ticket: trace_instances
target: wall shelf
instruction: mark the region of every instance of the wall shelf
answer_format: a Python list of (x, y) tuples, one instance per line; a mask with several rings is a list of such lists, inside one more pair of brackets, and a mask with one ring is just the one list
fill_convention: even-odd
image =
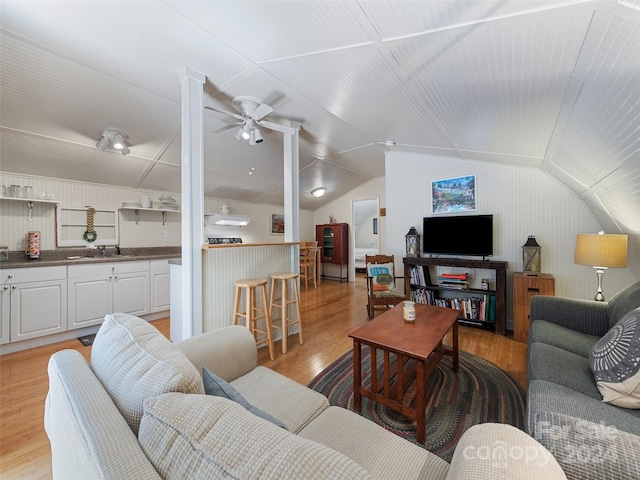
[(32, 215), (33, 208), (34, 204), (47, 204), (56, 205), (60, 202), (53, 200), (44, 200), (29, 198), (5, 197), (0, 197), (0, 200), (5, 201), (22, 202), (27, 204), (28, 210), (28, 221), (32, 221), (33, 216)]
[(177, 209), (171, 209), (149, 208), (124, 207), (123, 207), (118, 210), (123, 211), (135, 211), (135, 222), (137, 226), (140, 220), (139, 217), (141, 211), (145, 211), (162, 212), (162, 226), (166, 225), (166, 217), (167, 213), (179, 213), (180, 215), (181, 211)]

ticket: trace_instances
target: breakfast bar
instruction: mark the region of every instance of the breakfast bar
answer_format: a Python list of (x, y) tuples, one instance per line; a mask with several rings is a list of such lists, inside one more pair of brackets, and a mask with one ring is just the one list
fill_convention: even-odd
[(203, 332), (211, 331), (232, 324), (234, 307), (234, 285), (237, 280), (249, 278), (264, 278), (270, 281), (270, 275), (274, 273), (299, 271), (299, 242), (286, 242), (285, 243), (263, 244), (235, 244), (203, 245)]

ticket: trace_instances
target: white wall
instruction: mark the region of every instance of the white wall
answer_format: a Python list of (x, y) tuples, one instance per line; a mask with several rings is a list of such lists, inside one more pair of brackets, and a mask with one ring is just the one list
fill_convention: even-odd
[[(271, 214), (284, 214), (284, 206), (279, 206), (259, 204), (234, 200), (229, 200), (212, 197), (205, 197), (205, 213), (218, 213), (220, 206), (224, 203), (229, 204), (229, 213), (247, 215), (251, 217), (250, 225), (240, 227), (208, 225), (205, 230), (208, 235), (212, 236), (229, 237), (238, 236), (242, 237), (244, 243), (281, 243), (285, 240), (283, 235), (271, 235), (270, 229)], [(299, 221), (299, 232), (301, 241), (315, 240), (315, 232), (313, 211), (307, 210), (300, 210)], [(285, 231), (287, 226), (285, 222)]]
[[(348, 223), (350, 226), (349, 231), (350, 243), (349, 254), (349, 280), (353, 282), (355, 269), (353, 258), (354, 238), (354, 234), (352, 226), (352, 202), (356, 200), (369, 199), (379, 197), (379, 208), (384, 208), (386, 204), (385, 185), (385, 177), (380, 177), (371, 180), (361, 185), (335, 200), (314, 211), (313, 216), (314, 225), (329, 223), (329, 215), (333, 215), (338, 223)], [(385, 236), (386, 226), (386, 217), (380, 217), (378, 226), (379, 248), (380, 253), (386, 253), (386, 240)]]
[[(141, 195), (149, 195), (156, 202), (161, 195), (170, 194), (180, 203), (180, 193), (171, 192), (143, 190), (25, 175), (16, 175), (0, 171), (0, 184), (7, 186), (14, 184), (33, 186), (35, 197), (40, 192), (54, 193), (61, 206), (90, 207), (118, 210), (124, 202), (138, 202)], [(24, 250), (24, 236), (27, 231), (36, 230), (41, 231), (41, 250), (51, 250), (56, 248), (56, 228), (55, 205), (45, 204), (35, 204), (32, 221), (28, 221), (26, 202), (0, 201), (0, 245), (8, 245), (11, 251)], [(179, 246), (181, 239), (181, 219), (179, 213), (167, 213), (166, 224), (162, 224), (162, 212), (144, 211), (140, 212), (140, 222), (136, 224), (134, 211), (120, 211), (119, 216), (120, 247), (142, 247)], [(226, 201), (230, 206), (231, 213), (239, 213), (251, 216), (252, 222), (247, 227), (215, 227), (222, 230), (212, 232), (222, 236), (241, 236), (244, 242), (263, 243), (281, 243), (285, 238), (281, 236), (270, 236), (269, 231), (270, 213), (283, 213), (283, 206), (258, 205), (246, 202)], [(315, 235), (312, 211), (300, 210), (300, 236), (302, 240), (312, 239)], [(219, 207), (225, 200), (213, 198), (205, 198), (205, 212), (217, 212)], [(95, 244), (100, 245), (99, 237)]]
[[(473, 174), (476, 175), (477, 209), (476, 214), (494, 214), (494, 260), (508, 261), (508, 319), (513, 319), (511, 281), (512, 273), (523, 270), (521, 247), (530, 235), (534, 235), (542, 248), (542, 271), (556, 276), (556, 296), (593, 299), (597, 285), (595, 271), (590, 267), (573, 264), (576, 233), (597, 232), (600, 228), (579, 199), (539, 169), (513, 167), (420, 154), (389, 151), (386, 155), (386, 201), (387, 211), (386, 236), (388, 253), (401, 257), (406, 253), (404, 235), (413, 224), (421, 234), (423, 217), (431, 215), (431, 181)], [(638, 280), (629, 268), (606, 270), (603, 286), (605, 297), (610, 298), (613, 293)]]

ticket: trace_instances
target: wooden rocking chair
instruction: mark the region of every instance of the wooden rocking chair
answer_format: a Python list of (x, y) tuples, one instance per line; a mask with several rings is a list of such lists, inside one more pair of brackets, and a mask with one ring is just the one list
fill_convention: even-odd
[(406, 295), (402, 291), (397, 289), (398, 286), (395, 280), (402, 279), (400, 288), (404, 288), (404, 277), (395, 277), (395, 264), (393, 255), (367, 255), (365, 258), (366, 266), (368, 299), (367, 310), (369, 319), (373, 319), (376, 310), (384, 310), (396, 305), (407, 299)]

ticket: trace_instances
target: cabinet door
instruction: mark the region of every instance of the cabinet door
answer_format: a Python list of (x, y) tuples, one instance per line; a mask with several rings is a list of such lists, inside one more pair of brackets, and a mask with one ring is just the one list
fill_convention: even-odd
[(74, 329), (103, 323), (105, 315), (113, 312), (112, 307), (113, 302), (112, 287), (112, 281), (113, 276), (96, 275), (87, 277), (68, 279), (68, 317), (69, 329)]
[(334, 233), (335, 237), (334, 246), (334, 261), (339, 264), (348, 264), (348, 230), (346, 224), (340, 224), (335, 226), (334, 227)]
[(113, 281), (113, 312), (128, 313), (134, 315), (141, 315), (149, 313), (149, 271), (144, 272), (120, 274), (114, 276)]
[(332, 226), (324, 226), (322, 230), (323, 257), (323, 261), (333, 261), (335, 254), (335, 247), (334, 243), (335, 239), (334, 230)]
[(66, 280), (52, 280), (48, 281), (11, 285), (11, 315), (10, 338), (12, 342), (23, 340), (65, 331), (67, 330), (67, 287)]
[(170, 273), (168, 272), (151, 272), (150, 288), (151, 292), (150, 299), (151, 305), (150, 305), (152, 313), (168, 310), (170, 309)]
[(0, 289), (0, 344), (9, 343), (10, 318), (10, 285), (3, 285)]

